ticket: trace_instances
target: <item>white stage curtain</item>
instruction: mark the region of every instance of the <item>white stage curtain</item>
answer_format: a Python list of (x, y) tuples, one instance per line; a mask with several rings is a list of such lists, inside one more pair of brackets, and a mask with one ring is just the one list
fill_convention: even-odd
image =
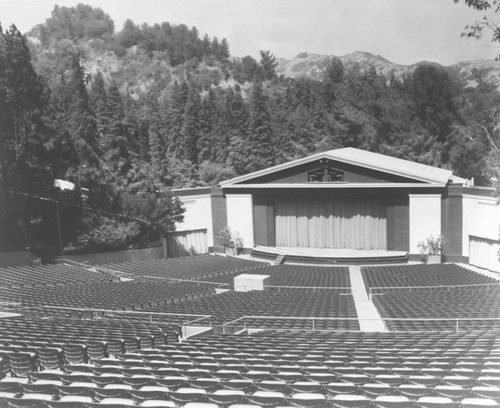
[(167, 251), (168, 257), (177, 257), (182, 256), (203, 254), (208, 253), (207, 238), (207, 232), (205, 228), (200, 230), (178, 231), (167, 235)]
[(500, 249), (500, 241), (493, 240), (472, 236), (470, 236), (469, 245), (469, 263), (473, 265), (493, 271), (500, 272), (500, 261), (499, 257)]
[(302, 199), (286, 199), (277, 200), (275, 204), (276, 224), (276, 246), (322, 248), (376, 250), (385, 250), (387, 246), (387, 227), (386, 208), (383, 203), (367, 199), (314, 199), (304, 198)]

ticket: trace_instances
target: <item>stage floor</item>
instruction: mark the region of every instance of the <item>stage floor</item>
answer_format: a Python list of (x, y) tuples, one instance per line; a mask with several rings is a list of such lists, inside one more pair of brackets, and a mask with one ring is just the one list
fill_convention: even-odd
[(365, 250), (343, 249), (315, 248), (276, 247), (256, 246), (253, 250), (265, 252), (272, 254), (282, 254), (292, 256), (320, 258), (333, 258), (337, 259), (342, 258), (374, 258), (397, 257), (403, 257), (407, 255), (407, 252), (399, 251), (375, 250)]

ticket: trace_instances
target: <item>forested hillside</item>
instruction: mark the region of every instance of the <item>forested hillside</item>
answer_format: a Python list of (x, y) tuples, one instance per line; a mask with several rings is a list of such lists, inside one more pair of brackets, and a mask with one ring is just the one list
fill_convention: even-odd
[[(172, 229), (174, 221), (183, 217), (179, 203), (171, 199), (170, 188), (216, 185), (219, 181), (323, 150), (352, 146), (451, 169), (459, 176), (475, 179), (476, 184), (486, 185), (499, 171), (498, 156), (492, 145), (500, 145), (497, 128), (500, 94), (481, 69), (473, 70), (474, 80), (466, 80), (455, 71), (433, 64), (420, 64), (403, 75), (378, 72), (375, 66), (352, 62), (346, 68), (339, 58), (330, 57), (315, 77), (276, 75), (277, 60), (271, 51), (262, 50), (258, 61), (251, 57), (232, 58), (228, 42), (183, 25), (161, 24), (138, 26), (130, 19), (117, 31), (110, 16), (99, 9), (80, 5), (70, 8), (57, 6), (48, 20), (23, 36), (14, 26), (0, 31), (0, 149), (1, 183), (0, 206), (1, 250), (12, 250), (29, 247), (44, 257), (59, 251), (84, 251), (142, 246), (157, 239), (161, 233)], [(60, 206), (61, 230), (58, 235), (56, 203), (36, 197), (58, 199), (52, 185), (55, 178), (73, 181), (78, 188), (89, 188), (88, 198), (72, 198)]]

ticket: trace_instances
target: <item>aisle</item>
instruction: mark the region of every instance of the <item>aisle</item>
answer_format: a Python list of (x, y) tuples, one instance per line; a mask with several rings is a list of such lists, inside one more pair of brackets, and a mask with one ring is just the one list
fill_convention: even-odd
[(352, 292), (358, 317), (359, 319), (360, 330), (366, 332), (385, 332), (385, 326), (376, 308), (368, 297), (361, 271), (359, 266), (349, 266), (349, 270)]

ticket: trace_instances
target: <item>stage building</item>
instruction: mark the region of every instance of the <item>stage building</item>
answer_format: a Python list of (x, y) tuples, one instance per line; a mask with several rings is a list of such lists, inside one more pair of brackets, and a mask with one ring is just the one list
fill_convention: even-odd
[(186, 208), (185, 221), (177, 226), (179, 231), (198, 231), (206, 234), (207, 247), (211, 251), (222, 250), (222, 241), (216, 234), (226, 225), (242, 236), (245, 250), (310, 254), (332, 258), (346, 256), (390, 255), (417, 257), (419, 253), (418, 243), (431, 235), (443, 235), (444, 241), (443, 260), (455, 262), (468, 261), (471, 241), (475, 237), (498, 240), (499, 236), (498, 204), (492, 188), (471, 186), (471, 181), (453, 175), (451, 171), (354, 148), (342, 148), (312, 155), (222, 182), (217, 187), (175, 190), (174, 194), (182, 200)]

